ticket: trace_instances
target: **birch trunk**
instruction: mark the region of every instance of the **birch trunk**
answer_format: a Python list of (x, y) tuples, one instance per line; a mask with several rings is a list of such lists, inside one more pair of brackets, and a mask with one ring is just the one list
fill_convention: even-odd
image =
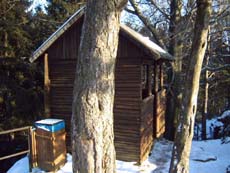
[(72, 117), (72, 144), (73, 166), (73, 172), (76, 173), (110, 173), (115, 172), (115, 153), (114, 144), (113, 121), (114, 82), (114, 72), (116, 56), (117, 52), (120, 15), (122, 8), (126, 4), (126, 0), (87, 0), (86, 10), (85, 14), (81, 41), (80, 45), (74, 85)]
[(195, 30), (192, 47), (191, 53), (191, 57), (188, 70), (187, 70), (185, 82), (185, 88), (183, 96), (182, 104), (182, 108), (180, 118), (178, 125), (176, 134), (176, 138), (173, 150), (173, 154), (171, 162), (170, 171), (172, 173), (189, 173), (189, 158), (191, 149), (191, 145), (193, 136), (193, 131), (196, 112), (197, 106), (197, 99), (199, 87), (199, 83), (202, 64), (206, 48), (207, 42), (207, 38), (209, 25), (209, 21), (211, 13), (211, 0), (197, 0), (197, 14), (195, 26)]

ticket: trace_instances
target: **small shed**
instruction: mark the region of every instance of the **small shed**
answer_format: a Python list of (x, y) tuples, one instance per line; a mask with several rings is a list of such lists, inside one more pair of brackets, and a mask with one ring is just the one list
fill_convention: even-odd
[[(166, 61), (170, 61), (174, 59), (165, 51), (160, 47), (148, 39), (121, 23), (119, 35), (119, 44), (118, 48), (115, 75), (114, 121), (115, 147), (118, 160), (131, 161), (135, 161), (140, 163), (147, 158), (152, 146), (154, 138), (158, 137), (164, 132), (165, 126), (165, 91), (163, 88), (163, 75), (162, 64)], [(49, 117), (65, 119), (67, 134), (67, 147), (70, 146), (70, 123), (72, 111), (72, 100), (75, 71), (80, 40), (82, 26), (84, 18), (84, 8), (81, 8), (71, 17), (54, 33), (34, 52), (30, 59), (31, 63), (37, 59), (44, 62), (45, 110), (45, 114)]]

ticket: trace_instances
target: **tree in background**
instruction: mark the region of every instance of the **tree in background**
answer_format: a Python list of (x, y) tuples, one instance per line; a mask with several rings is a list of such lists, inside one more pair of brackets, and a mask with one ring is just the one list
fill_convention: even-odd
[(0, 43), (1, 41), (0, 48), (0, 57), (12, 57), (16, 56), (23, 57), (30, 55), (31, 49), (31, 40), (30, 36), (27, 31), (27, 25), (29, 20), (30, 13), (25, 11), (30, 6), (30, 2), (26, 0), (17, 1), (9, 0), (1, 0), (0, 3), (0, 16), (1, 14), (0, 23)]
[(25, 125), (29, 125), (40, 117), (42, 117), (43, 109), (43, 87), (42, 89), (43, 82), (42, 69), (37, 66), (28, 62), (22, 60), (18, 58), (0, 58), (0, 77), (1, 81), (0, 86), (0, 129), (6, 129), (24, 126)]
[(201, 78), (200, 83), (200, 87), (201, 91), (199, 97), (200, 100), (203, 100), (203, 104), (200, 104), (200, 107), (198, 108), (202, 114), (198, 114), (197, 121), (200, 122), (202, 118), (202, 138), (204, 141), (207, 137), (206, 132), (206, 119), (211, 118), (215, 115), (220, 115), (225, 109), (230, 109), (229, 103), (229, 91), (230, 85), (229, 80), (230, 70), (229, 72), (230, 66), (230, 61), (229, 55), (230, 51), (229, 47), (230, 35), (230, 29), (229, 31), (230, 23), (230, 16), (229, 11), (230, 5), (228, 0), (223, 1), (213, 1), (213, 11), (210, 24), (209, 34), (208, 49), (205, 56), (205, 62), (203, 65)]
[(185, 86), (182, 103), (182, 108), (176, 133), (175, 144), (174, 142), (173, 153), (170, 168), (170, 173), (189, 173), (189, 158), (191, 149), (191, 145), (193, 137), (193, 132), (196, 112), (197, 106), (197, 101), (199, 86), (200, 75), (202, 66), (203, 59), (205, 54), (207, 43), (207, 39), (209, 27), (209, 23), (211, 14), (211, 10), (212, 0), (196, 0), (197, 8), (197, 12), (195, 25), (194, 32), (194, 37), (192, 42), (191, 57), (188, 70), (187, 71), (185, 81)]
[(30, 63), (26, 61), (26, 57), (30, 56), (33, 49), (32, 35), (30, 33), (31, 28), (29, 24), (31, 21), (32, 15), (30, 12), (26, 12), (31, 3), (25, 0), (19, 1), (7, 0), (2, 0), (0, 3), (0, 11), (1, 15), (0, 22), (0, 39), (1, 43), (0, 54), (0, 123), (0, 129), (5, 129), (17, 127), (30, 124), (39, 117), (42, 113), (42, 76), (41, 69), (35, 65)]
[(175, 60), (172, 64), (172, 68), (168, 73), (171, 82), (172, 81), (173, 81), (171, 85), (168, 89), (167, 96), (166, 118), (166, 128), (165, 137), (170, 140), (174, 140), (175, 132), (175, 126), (176, 120), (180, 111), (182, 99), (182, 48), (183, 50), (182, 41), (182, 35), (181, 33), (183, 28), (182, 27), (182, 18), (181, 14), (182, 6), (182, 1), (180, 0), (172, 0), (170, 6), (170, 13), (169, 32), (169, 36), (170, 40), (169, 45), (169, 52), (173, 57), (174, 55)]
[(85, 1), (83, 0), (61, 0), (63, 1), (57, 0), (47, 0), (48, 3), (47, 12), (48, 15), (52, 21), (63, 23), (64, 21), (65, 20), (73, 14), (78, 9), (82, 6), (85, 5)]
[[(77, 1), (49, 1), (46, 11), (42, 10), (43, 8), (39, 6), (35, 7), (35, 10), (29, 11), (29, 7), (34, 2), (26, 0), (17, 1), (9, 0), (2, 0), (0, 3), (0, 12), (1, 16), (0, 21), (0, 79), (0, 129), (7, 129), (31, 124), (36, 120), (42, 117), (44, 109), (43, 102), (43, 69), (40, 63), (34, 64), (29, 64), (28, 59), (34, 50), (39, 46), (73, 13), (77, 10), (78, 5), (73, 5)], [(65, 10), (62, 13), (57, 9), (62, 8)], [(58, 15), (59, 11), (61, 15)]]
[(63, 1), (57, 0), (47, 0), (47, 5), (43, 7), (39, 6), (35, 7), (35, 11), (31, 17), (30, 20), (29, 24), (30, 30), (28, 30), (29, 34), (33, 37), (32, 41), (33, 45), (33, 50), (38, 47), (68, 19), (74, 13), (82, 6), (86, 3), (84, 1), (74, 0), (61, 0)]
[(72, 122), (72, 139), (73, 171), (75, 173), (79, 172), (84, 173), (103, 172), (110, 173), (115, 172), (115, 154), (114, 143), (113, 120), (114, 83), (114, 75), (118, 41), (118, 35), (120, 27), (120, 14), (127, 1), (125, 0), (88, 0), (87, 2), (80, 46), (80, 50), (78, 57), (74, 87)]

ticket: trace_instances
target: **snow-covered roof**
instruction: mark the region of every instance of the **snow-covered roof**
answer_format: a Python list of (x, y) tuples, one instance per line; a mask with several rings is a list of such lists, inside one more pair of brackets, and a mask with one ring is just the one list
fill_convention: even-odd
[(166, 51), (158, 45), (152, 41), (147, 37), (142, 36), (141, 34), (135, 31), (129, 27), (123, 24), (120, 24), (120, 30), (124, 32), (121, 33), (126, 33), (128, 36), (129, 37), (133, 38), (133, 41), (139, 44), (139, 46), (143, 47), (143, 48), (148, 50), (150, 54), (154, 55), (154, 59), (157, 60), (161, 58), (169, 60), (173, 60), (172, 54), (171, 56), (167, 51)]
[[(154, 60), (163, 59), (170, 60), (174, 60), (174, 59), (169, 53), (153, 42), (147, 38), (142, 36), (142, 35), (125, 25), (121, 23), (120, 27), (120, 31), (127, 36), (132, 39), (132, 41), (136, 43), (139, 46), (145, 49), (143, 50), (152, 55), (153, 55)], [(38, 49), (34, 51), (31, 58), (30, 57), (30, 62), (32, 62), (34, 61), (46, 51), (58, 38), (80, 18), (82, 17), (85, 11), (85, 7), (82, 7), (71, 16), (61, 27), (57, 29), (57, 31), (52, 34)]]

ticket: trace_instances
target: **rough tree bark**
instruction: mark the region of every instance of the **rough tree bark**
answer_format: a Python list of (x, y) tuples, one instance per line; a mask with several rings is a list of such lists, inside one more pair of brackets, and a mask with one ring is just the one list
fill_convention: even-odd
[[(209, 72), (206, 68), (205, 70), (205, 75), (204, 73), (205, 77), (204, 82), (205, 82), (204, 93), (203, 108), (202, 117), (202, 140), (206, 140), (207, 136), (206, 131), (206, 123), (208, 111), (208, 99), (209, 95), (208, 97), (209, 91), (209, 81), (208, 83), (209, 77)], [(209, 44), (207, 46), (207, 54), (204, 60), (204, 65), (207, 66), (208, 66), (209, 62), (210, 54), (210, 35), (208, 38), (208, 42)], [(209, 29), (210, 31), (210, 28)]]
[[(205, 72), (204, 73), (205, 77), (204, 82), (205, 82), (204, 93), (203, 108), (202, 119), (202, 139), (205, 140), (207, 139), (206, 128), (207, 130), (206, 124), (208, 112), (208, 108), (209, 92), (209, 73), (210, 73), (208, 69), (205, 68)], [(209, 34), (208, 39), (207, 52), (206, 56), (204, 60), (204, 66), (207, 67), (208, 67), (209, 63), (210, 56), (211, 54), (211, 50), (210, 45), (211, 47), (210, 40), (211, 42), (210, 33), (210, 26), (209, 29)]]
[[(205, 79), (204, 95), (203, 106), (202, 121), (202, 140), (206, 140), (207, 137), (206, 132), (206, 124), (208, 109), (208, 99), (209, 83), (208, 81), (209, 77), (209, 71), (207, 70), (205, 70), (205, 77), (204, 81)], [(208, 65), (209, 57), (206, 57), (205, 60), (205, 65)]]
[(114, 75), (115, 63), (117, 51), (120, 16), (121, 11), (127, 2), (124, 0), (87, 0), (86, 9), (79, 52), (76, 70), (76, 74), (74, 86), (72, 116), (72, 144), (73, 166), (73, 173), (87, 173), (100, 173), (105, 172), (110, 173), (115, 172), (115, 152), (114, 145), (113, 122), (114, 81)]
[(170, 38), (169, 53), (174, 56), (175, 60), (172, 64), (172, 70), (171, 74), (169, 74), (170, 79), (173, 81), (168, 92), (167, 91), (166, 121), (166, 125), (165, 138), (169, 139), (170, 140), (174, 140), (175, 132), (175, 120), (178, 116), (180, 108), (181, 108), (182, 94), (182, 78), (181, 80), (182, 72), (182, 48), (181, 33), (180, 29), (181, 29), (180, 23), (181, 19), (181, 12), (182, 4), (181, 0), (172, 0), (170, 6), (170, 24), (169, 28)]
[(182, 108), (180, 117), (176, 133), (176, 137), (173, 149), (173, 153), (170, 168), (170, 173), (189, 173), (189, 158), (191, 149), (191, 145), (193, 136), (193, 131), (196, 111), (197, 105), (197, 99), (199, 87), (199, 82), (202, 64), (206, 48), (207, 42), (207, 38), (209, 25), (209, 21), (211, 13), (211, 6), (212, 0), (197, 0), (197, 13), (193, 40), (191, 53), (191, 57), (188, 70), (187, 71), (185, 81), (185, 88), (182, 101)]

